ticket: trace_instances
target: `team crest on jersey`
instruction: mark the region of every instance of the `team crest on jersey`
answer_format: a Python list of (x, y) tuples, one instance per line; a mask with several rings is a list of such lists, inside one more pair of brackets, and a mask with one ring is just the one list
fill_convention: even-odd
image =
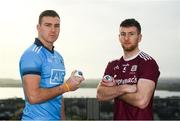
[(50, 84), (59, 84), (63, 83), (64, 78), (65, 74), (64, 70), (58, 69), (52, 69), (51, 71)]
[(133, 65), (131, 68), (131, 70), (132, 72), (137, 71), (137, 65)]

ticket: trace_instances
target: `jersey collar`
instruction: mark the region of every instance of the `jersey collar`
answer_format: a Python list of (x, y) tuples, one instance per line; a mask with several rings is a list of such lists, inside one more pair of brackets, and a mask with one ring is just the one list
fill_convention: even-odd
[(141, 53), (141, 49), (137, 54), (132, 57), (128, 58), (125, 58), (123, 55), (123, 59), (126, 61), (129, 61), (134, 59)]
[(36, 44), (38, 46), (42, 46), (48, 50), (49, 52), (54, 53), (54, 45), (52, 49), (53, 50), (51, 50), (44, 46), (42, 42), (37, 38), (35, 38), (35, 40), (34, 44)]

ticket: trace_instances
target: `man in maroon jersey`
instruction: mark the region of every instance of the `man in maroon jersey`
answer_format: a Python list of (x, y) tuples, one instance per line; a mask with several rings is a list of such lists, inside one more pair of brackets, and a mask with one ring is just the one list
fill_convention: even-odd
[(153, 118), (152, 106), (153, 102), (153, 97), (154, 93), (160, 73), (159, 68), (155, 60), (150, 56), (144, 52), (139, 49), (138, 45), (142, 38), (141, 31), (141, 27), (138, 21), (134, 19), (126, 19), (120, 24), (119, 35), (119, 40), (123, 49), (124, 55), (119, 59), (109, 62), (105, 70), (104, 75), (109, 75), (112, 77), (112, 81), (110, 82), (104, 77), (97, 87), (97, 99), (100, 101), (105, 101), (114, 99), (114, 119), (117, 120), (152, 120)]

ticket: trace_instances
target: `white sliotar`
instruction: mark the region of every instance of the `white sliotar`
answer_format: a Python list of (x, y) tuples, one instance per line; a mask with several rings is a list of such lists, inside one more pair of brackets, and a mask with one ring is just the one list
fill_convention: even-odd
[(83, 77), (83, 75), (82, 71), (76, 70), (75, 74), (74, 75), (74, 76)]
[(109, 75), (104, 75), (106, 76), (102, 77), (110, 82), (113, 80), (111, 76)]

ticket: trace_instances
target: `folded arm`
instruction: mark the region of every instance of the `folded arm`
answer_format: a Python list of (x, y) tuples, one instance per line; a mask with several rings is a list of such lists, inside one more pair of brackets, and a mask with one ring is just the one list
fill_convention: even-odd
[(97, 93), (96, 98), (100, 101), (108, 101), (114, 99), (114, 98), (122, 95), (126, 93), (128, 93), (135, 92), (136, 90), (136, 85), (122, 85), (116, 86), (118, 85), (112, 86), (105, 86), (100, 83), (97, 88)]
[(147, 79), (139, 79), (137, 86), (137, 91), (135, 93), (131, 93), (125, 94), (119, 97), (122, 100), (134, 106), (142, 109), (146, 107), (148, 105), (153, 94), (155, 89), (155, 85), (154, 81)]
[(55, 87), (49, 88), (44, 88), (40, 87), (40, 83), (41, 77), (39, 75), (29, 74), (23, 76), (23, 86), (26, 97), (28, 99), (29, 103), (34, 104), (40, 103), (46, 101), (55, 97), (69, 91), (74, 91), (79, 88), (80, 83), (84, 80), (84, 77), (80, 77), (74, 76), (74, 72), (76, 71), (73, 71), (69, 79), (63, 84)]
[(38, 75), (34, 75), (28, 74), (24, 76), (23, 77), (23, 84), (24, 90), (26, 97), (31, 104), (34, 104), (43, 102), (48, 100), (58, 95), (63, 94), (63, 89), (58, 86), (53, 88), (40, 88), (39, 84), (40, 82), (41, 77)]

